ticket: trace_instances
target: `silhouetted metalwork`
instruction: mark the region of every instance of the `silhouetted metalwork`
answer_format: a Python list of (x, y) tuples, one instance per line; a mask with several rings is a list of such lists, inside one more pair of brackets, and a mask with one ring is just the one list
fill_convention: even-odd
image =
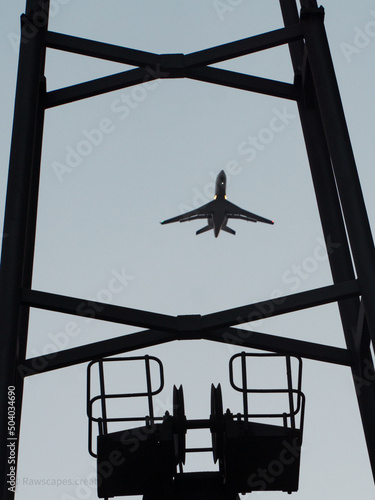
[[(240, 492), (265, 491), (285, 491), (290, 493), (298, 490), (300, 459), (303, 431), (305, 398), (301, 390), (302, 374), (302, 360), (294, 357), (299, 367), (294, 370), (297, 381), (294, 388), (290, 355), (285, 357), (286, 386), (275, 388), (249, 388), (248, 383), (247, 361), (256, 358), (285, 358), (274, 354), (251, 354), (243, 352), (232, 356), (229, 363), (229, 374), (231, 387), (242, 394), (243, 411), (234, 415), (229, 409), (224, 413), (221, 386), (211, 386), (211, 410), (209, 418), (195, 420), (186, 418), (182, 386), (173, 388), (173, 412), (166, 411), (163, 417), (155, 416), (152, 399), (164, 389), (164, 375), (161, 361), (153, 356), (102, 359), (90, 363), (88, 369), (87, 410), (89, 425), (89, 453), (97, 459), (98, 497), (105, 498), (120, 496), (142, 495), (145, 500), (178, 500), (194, 498), (208, 500), (236, 500)], [(145, 370), (146, 388), (143, 392), (112, 393), (105, 384), (104, 365), (143, 362)], [(109, 412), (109, 403), (131, 398), (147, 398), (148, 415), (144, 416), (111, 416), (116, 411)], [(282, 395), (288, 398), (278, 413), (260, 412), (249, 412), (249, 398), (253, 395), (265, 395), (269, 398)], [(216, 471), (184, 472), (186, 453), (202, 453), (211, 452), (213, 461), (217, 466)], [(212, 447), (186, 448), (186, 434), (192, 429), (206, 429), (211, 432)], [(159, 379), (155, 387), (151, 379), (151, 364), (158, 365)], [(93, 391), (92, 382), (95, 367), (99, 373), (98, 394)], [(140, 426), (111, 431), (110, 426), (123, 426), (134, 422), (143, 422)], [(97, 450), (93, 450), (93, 423), (98, 424)], [(234, 366), (240, 360), (240, 384), (235, 382)], [(133, 382), (124, 380), (121, 386), (129, 386)], [(117, 415), (121, 405), (117, 404)]]
[[(324, 12), (314, 0), (300, 0), (301, 8), (299, 13), (295, 0), (279, 0), (285, 26), (280, 29), (189, 54), (155, 54), (48, 31), (49, 0), (27, 0), (26, 13), (21, 18), (21, 41), (0, 272), (0, 490), (2, 498), (12, 500), (15, 494), (6, 485), (8, 432), (7, 423), (7, 387), (16, 387), (16, 432), (12, 441), (17, 447), (24, 377), (68, 366), (176, 340), (204, 339), (303, 357), (350, 367), (355, 385), (372, 471), (375, 478), (375, 390), (374, 368), (371, 346), (375, 339), (375, 251), (324, 27)], [(31, 289), (44, 113), (49, 108), (160, 78), (178, 78), (182, 77), (292, 100), (297, 102), (333, 280), (333, 285), (272, 300), (268, 300), (206, 315), (172, 316), (58, 295)], [(26, 359), (26, 348), (30, 307), (141, 327), (143, 331), (49, 355)], [(346, 344), (344, 349), (233, 328), (237, 325), (334, 302), (338, 303)], [(50, 48), (130, 65), (135, 69), (47, 93), (44, 72), (45, 53)], [(294, 71), (294, 83), (286, 83), (212, 67), (215, 63), (278, 46), (288, 44)], [(189, 480), (196, 488), (217, 490), (217, 479), (210, 474)], [(185, 475), (181, 477), (181, 499), (186, 498)], [(217, 413), (219, 406), (217, 391), (214, 396)], [(337, 246), (333, 253), (329, 247), (332, 240)], [(176, 399), (183, 393), (176, 390)]]

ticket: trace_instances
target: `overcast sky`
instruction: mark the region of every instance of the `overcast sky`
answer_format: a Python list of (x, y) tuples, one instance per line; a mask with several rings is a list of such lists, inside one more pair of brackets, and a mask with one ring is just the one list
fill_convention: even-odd
[[(326, 285), (332, 282), (322, 240), (322, 234), (296, 106), (293, 102), (188, 80), (161, 80), (48, 110), (46, 114), (33, 288), (46, 291), (168, 314), (204, 314)], [(87, 0), (52, 0), (50, 30), (157, 53), (191, 52), (283, 27), (278, 0), (165, 0), (111, 1)], [(82, 480), (93, 477), (95, 462), (87, 453), (87, 423), (85, 413), (86, 366), (79, 366), (27, 379), (19, 460), (19, 487), (16, 500), (35, 498), (46, 500), (96, 498), (95, 486), (32, 484), (33, 480)], [(299, 492), (293, 496), (302, 500), (341, 498), (347, 500), (359, 495), (364, 500), (373, 498), (373, 484), (349, 369), (306, 360), (303, 383), (307, 406)], [(370, 220), (374, 228), (375, 214), (373, 157), (374, 153), (375, 1), (326, 0), (326, 27)], [(208, 418), (210, 383), (222, 382), (224, 405), (236, 413), (240, 410), (228, 384), (228, 360), (238, 349), (201, 341), (173, 343), (146, 351), (161, 358), (166, 372), (166, 388), (157, 401), (159, 415), (171, 407), (172, 385), (184, 385), (187, 418)], [(28, 356), (110, 338), (136, 329), (52, 313), (31, 311)], [(24, 0), (12, 0), (1, 16), (2, 92), (0, 96), (1, 117), (0, 184), (1, 211), (4, 205), (18, 56), (19, 15), (24, 11)], [(204, 225), (200, 221), (162, 226), (158, 223), (211, 200), (216, 176), (222, 168), (228, 173), (227, 198), (240, 206), (276, 222), (274, 226), (235, 221), (230, 224), (237, 236), (223, 233), (216, 240), (211, 231), (195, 237), (195, 231)], [(336, 304), (246, 325), (251, 329), (277, 335), (345, 347)], [(49, 50), (46, 67), (48, 91), (124, 70), (124, 66)], [(287, 46), (220, 64), (224, 68), (288, 82), (294, 81)], [(258, 493), (266, 498), (285, 498), (283, 493)], [(268, 365), (264, 368), (271, 383), (273, 370)], [(201, 463), (198, 457), (190, 465), (192, 470)]]

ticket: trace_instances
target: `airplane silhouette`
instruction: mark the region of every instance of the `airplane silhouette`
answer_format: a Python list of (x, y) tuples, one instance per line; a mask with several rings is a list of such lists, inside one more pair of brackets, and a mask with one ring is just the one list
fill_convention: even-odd
[(219, 235), (220, 229), (234, 235), (235, 231), (227, 226), (227, 222), (229, 218), (245, 220), (253, 222), (261, 222), (269, 224), (274, 224), (274, 222), (242, 209), (231, 202), (227, 201), (226, 190), (226, 173), (222, 170), (218, 175), (216, 181), (216, 187), (214, 200), (196, 209), (170, 219), (161, 222), (161, 224), (167, 224), (175, 222), (182, 222), (200, 219), (207, 219), (208, 225), (197, 231), (196, 234), (201, 234), (212, 229), (216, 237)]

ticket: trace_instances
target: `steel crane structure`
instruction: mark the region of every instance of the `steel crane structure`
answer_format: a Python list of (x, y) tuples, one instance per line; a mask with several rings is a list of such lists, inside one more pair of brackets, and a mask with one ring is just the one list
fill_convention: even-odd
[[(16, 474), (16, 463), (9, 464), (9, 445), (14, 452), (18, 444), (24, 377), (176, 340), (203, 339), (296, 356), (346, 366), (351, 370), (354, 382), (363, 381), (357, 397), (370, 461), (375, 478), (375, 382), (371, 345), (375, 340), (375, 257), (374, 246), (324, 26), (324, 10), (313, 0), (300, 0), (300, 6), (293, 0), (279, 0), (284, 22), (280, 29), (189, 54), (156, 54), (48, 31), (49, 0), (27, 0), (26, 11), (21, 18), (21, 40), (6, 205), (0, 276), (0, 445), (1, 499), (13, 499), (14, 495), (6, 480)], [(33, 290), (32, 276), (44, 115), (48, 109), (160, 78), (186, 78), (295, 101), (298, 106), (323, 232), (327, 242), (331, 239), (340, 245), (329, 257), (333, 285), (205, 315), (173, 316), (91, 301), (91, 310), (96, 319), (144, 328), (138, 332), (40, 357), (26, 358), (29, 311), (34, 308), (81, 316), (87, 315), (86, 301), (78, 297), (71, 297)], [(258, 319), (277, 316), (329, 303), (338, 303), (347, 348), (340, 348), (243, 330), (239, 326)], [(131, 65), (133, 69), (47, 93), (44, 72), (46, 49), (53, 49)], [(216, 68), (212, 64), (278, 46), (288, 44), (295, 77), (292, 84)], [(15, 405), (10, 435), (8, 418), (9, 400)]]

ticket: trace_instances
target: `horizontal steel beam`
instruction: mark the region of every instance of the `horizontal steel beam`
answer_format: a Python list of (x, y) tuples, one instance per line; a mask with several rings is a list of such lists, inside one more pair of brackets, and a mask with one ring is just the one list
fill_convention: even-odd
[(278, 298), (271, 299), (254, 304), (243, 306), (211, 314), (202, 317), (202, 329), (208, 329), (219, 328), (236, 325), (297, 311), (338, 301), (339, 300), (360, 295), (360, 289), (357, 281), (353, 280), (312, 290)]
[(23, 290), (22, 297), (22, 302), (31, 307), (68, 314), (139, 327), (172, 332), (184, 332), (201, 331), (232, 326), (296, 311), (338, 301), (343, 299), (360, 295), (358, 281), (354, 280), (308, 291), (272, 299), (203, 316), (199, 315), (173, 316), (103, 303), (32, 290)]
[[(303, 38), (303, 31), (301, 23), (288, 27), (279, 29), (210, 48), (183, 55), (184, 64), (185, 68), (208, 65), (239, 57), (289, 43)], [(153, 53), (86, 39), (69, 35), (48, 31), (45, 39), (46, 47), (77, 54), (140, 67), (150, 66), (155, 67), (162, 63), (163, 55)]]
[(299, 99), (299, 89), (293, 84), (286, 83), (211, 67), (192, 68), (185, 70), (180, 69), (172, 70), (168, 67), (164, 66), (159, 66), (155, 70), (150, 67), (134, 69), (75, 85), (48, 92), (46, 95), (45, 105), (46, 109), (73, 102), (150, 81), (160, 78), (178, 78), (185, 77), (200, 81), (263, 94), (293, 100)]
[(223, 61), (284, 44), (302, 38), (303, 34), (300, 24), (285, 28), (189, 54), (156, 54), (53, 32), (47, 32), (45, 43), (47, 47), (87, 56), (94, 57), (139, 67), (135, 69), (122, 72), (116, 74), (60, 89), (48, 92), (46, 96), (46, 108), (62, 105), (142, 83), (159, 78), (180, 78), (187, 77), (201, 81), (293, 100), (298, 98), (295, 85), (270, 80), (249, 75), (227, 71), (222, 69), (207, 67), (207, 65)]
[(22, 296), (22, 302), (32, 307), (62, 313), (89, 318), (144, 328), (172, 331), (176, 330), (177, 322), (177, 318), (172, 316), (119, 306), (87, 300), (32, 290), (24, 290)]
[(176, 333), (153, 330), (148, 330), (125, 335), (119, 337), (32, 358), (26, 360), (18, 366), (19, 373), (23, 376), (28, 376), (58, 369), (114, 355), (150, 347), (177, 340), (195, 340), (200, 339), (225, 343), (242, 347), (251, 348), (280, 353), (299, 356), (309, 359), (347, 366), (351, 366), (353, 361), (350, 351), (340, 348), (334, 347), (257, 332), (234, 328), (228, 328), (209, 331), (174, 332)]
[(295, 100), (299, 99), (299, 93), (298, 88), (293, 84), (286, 83), (249, 75), (212, 67), (199, 67), (185, 70), (185, 77), (192, 79), (234, 88), (263, 94), (286, 99)]
[(99, 95), (149, 81), (159, 78), (159, 76), (143, 68), (137, 68), (90, 81), (56, 90), (47, 92), (45, 102), (46, 109), (73, 102), (83, 99)]
[(169, 332), (165, 332), (153, 330), (147, 330), (126, 335), (65, 350), (54, 353), (43, 355), (27, 359), (17, 367), (19, 372), (22, 376), (29, 376), (67, 367), (118, 354), (150, 347), (175, 340), (177, 338)]
[(153, 53), (137, 50), (115, 45), (76, 37), (49, 31), (46, 36), (45, 42), (47, 47), (50, 48), (86, 56), (98, 58), (110, 61), (139, 67), (152, 66), (156, 66), (159, 62), (159, 56)]
[(196, 66), (205, 66), (257, 52), (301, 39), (303, 38), (303, 30), (300, 23), (286, 28), (283, 28), (262, 34), (210, 48), (185, 55), (185, 67), (188, 68)]
[(248, 348), (258, 349), (273, 352), (298, 356), (309, 359), (347, 366), (353, 365), (353, 358), (352, 354), (349, 350), (305, 341), (288, 338), (236, 328), (228, 328), (222, 331), (204, 332), (204, 339), (220, 342), (227, 343)]

